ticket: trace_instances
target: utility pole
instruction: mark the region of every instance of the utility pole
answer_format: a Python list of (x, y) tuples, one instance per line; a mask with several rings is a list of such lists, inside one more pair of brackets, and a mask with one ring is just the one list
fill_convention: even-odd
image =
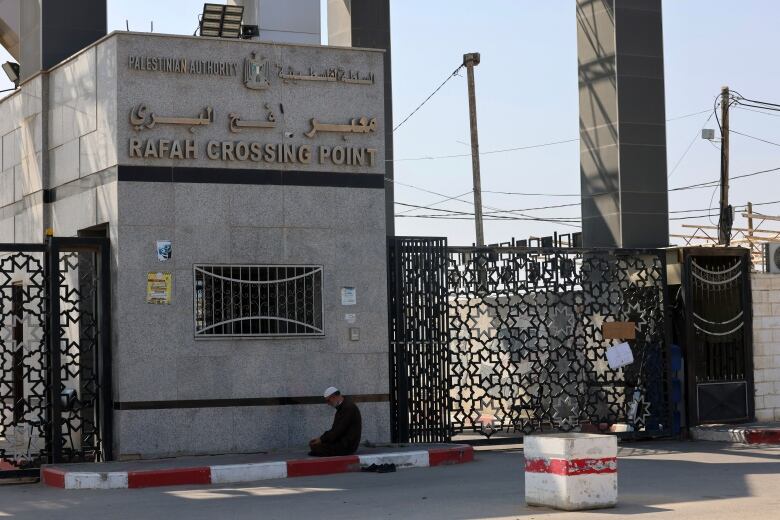
[(463, 55), (463, 64), (467, 69), (467, 74), (469, 105), (471, 137), (474, 206), (476, 233), (476, 245), (480, 247), (484, 246), (484, 236), (482, 207), (479, 151), (477, 121), (474, 75), (474, 67), (480, 63), (480, 53), (469, 53)]
[(729, 92), (728, 86), (723, 86), (721, 93), (721, 109), (722, 113), (721, 118), (721, 161), (720, 184), (720, 214), (718, 230), (719, 232), (719, 243), (729, 246), (731, 230), (733, 219), (732, 209), (728, 202), (729, 180)]

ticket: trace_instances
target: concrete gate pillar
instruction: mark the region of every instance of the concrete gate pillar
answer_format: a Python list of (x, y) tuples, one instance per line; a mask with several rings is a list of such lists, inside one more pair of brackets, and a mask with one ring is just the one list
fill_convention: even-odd
[(581, 181), (583, 245), (587, 247), (662, 247), (668, 245), (668, 210), (662, 20), (662, 0), (576, 0), (577, 21), (581, 157)]

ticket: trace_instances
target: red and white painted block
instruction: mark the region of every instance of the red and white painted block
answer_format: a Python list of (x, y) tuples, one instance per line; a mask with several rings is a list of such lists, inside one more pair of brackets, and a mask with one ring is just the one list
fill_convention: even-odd
[(224, 484), (303, 476), (321, 475), (357, 471), (372, 464), (395, 464), (397, 468), (428, 467), (469, 462), (473, 460), (473, 447), (464, 445), (455, 445), (445, 448), (434, 448), (426, 450), (381, 453), (335, 457), (311, 458), (295, 460), (185, 468), (163, 469), (123, 472), (101, 472), (69, 471), (55, 467), (44, 467), (41, 471), (42, 482), (47, 485), (67, 489), (110, 489), (202, 484)]
[(526, 504), (536, 506), (546, 506), (569, 511), (614, 507), (617, 502), (617, 440), (616, 436), (579, 433), (532, 435), (524, 437), (525, 473), (525, 484)]

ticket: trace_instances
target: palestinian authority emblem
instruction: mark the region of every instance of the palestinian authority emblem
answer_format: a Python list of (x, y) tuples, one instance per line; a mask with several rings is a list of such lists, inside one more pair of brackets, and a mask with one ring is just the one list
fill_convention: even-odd
[(251, 59), (244, 59), (244, 84), (247, 88), (255, 90), (267, 90), (270, 86), (270, 65), (267, 59), (257, 59), (257, 52), (253, 52)]

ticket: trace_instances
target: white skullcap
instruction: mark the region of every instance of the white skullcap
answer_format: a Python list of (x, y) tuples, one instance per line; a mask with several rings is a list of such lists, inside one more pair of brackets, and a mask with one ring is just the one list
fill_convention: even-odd
[(328, 387), (324, 392), (322, 397), (327, 398), (340, 391), (335, 387), (331, 386), (332, 387)]

